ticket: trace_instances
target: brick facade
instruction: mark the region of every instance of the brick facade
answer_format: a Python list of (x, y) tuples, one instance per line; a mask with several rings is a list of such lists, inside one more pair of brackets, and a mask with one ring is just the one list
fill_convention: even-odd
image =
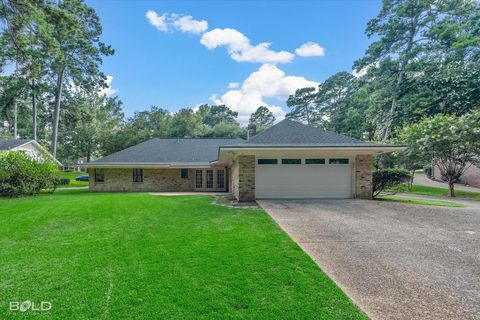
[(231, 187), (232, 193), (237, 200), (241, 202), (247, 202), (255, 200), (255, 156), (251, 155), (239, 155), (235, 160), (231, 172)]
[(95, 192), (109, 192), (113, 191), (120, 192), (150, 191), (161, 192), (183, 192), (194, 191), (195, 171), (194, 169), (189, 169), (188, 179), (181, 179), (181, 169), (144, 169), (143, 172), (144, 178), (142, 183), (133, 182), (133, 168), (124, 169), (104, 168), (104, 173), (105, 181), (102, 183), (96, 183), (94, 176), (94, 168), (88, 170), (90, 178), (89, 190)]
[(372, 199), (373, 187), (372, 179), (373, 161), (373, 155), (357, 155), (355, 158), (355, 198), (362, 199)]

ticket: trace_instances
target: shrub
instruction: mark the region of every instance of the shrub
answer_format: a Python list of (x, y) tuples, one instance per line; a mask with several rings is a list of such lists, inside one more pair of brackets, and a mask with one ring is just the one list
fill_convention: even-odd
[(0, 195), (5, 196), (14, 197), (24, 195), (32, 195), (37, 194), (42, 190), (53, 191), (55, 188), (55, 184), (58, 171), (57, 165), (51, 161), (39, 161), (35, 160), (26, 153), (21, 151), (6, 151), (0, 153)]
[(373, 173), (373, 197), (377, 196), (383, 191), (387, 189), (391, 190), (401, 186), (402, 183), (408, 182), (412, 175), (407, 170), (403, 169), (384, 169), (382, 170), (378, 170)]
[(66, 185), (70, 184), (70, 179), (66, 178), (58, 178), (55, 180), (55, 184), (58, 185)]

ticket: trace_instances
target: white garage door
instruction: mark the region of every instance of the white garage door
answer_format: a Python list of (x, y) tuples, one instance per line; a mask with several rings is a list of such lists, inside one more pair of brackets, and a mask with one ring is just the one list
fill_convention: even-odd
[[(274, 159), (257, 159), (256, 170), (256, 198), (260, 199), (277, 198), (352, 198), (352, 167), (350, 159), (325, 159), (323, 164), (306, 164), (306, 159), (301, 159), (301, 164), (282, 164), (282, 159), (276, 159), (277, 164), (272, 163)], [(288, 162), (294, 162), (292, 158)]]

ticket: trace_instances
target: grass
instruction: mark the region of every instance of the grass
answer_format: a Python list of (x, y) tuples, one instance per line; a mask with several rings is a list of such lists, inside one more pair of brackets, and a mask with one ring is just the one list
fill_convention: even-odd
[[(400, 187), (400, 192), (410, 193), (414, 194), (434, 196), (443, 197), (447, 197), (448, 193), (448, 189), (428, 186), (414, 185), (412, 187), (412, 192), (408, 191), (407, 187), (408, 186), (404, 185)], [(480, 192), (473, 192), (469, 191), (455, 190), (456, 197), (464, 199), (480, 201)]]
[(83, 181), (76, 181), (75, 178), (79, 176), (86, 175), (88, 175), (88, 173), (74, 172), (60, 172), (59, 178), (65, 178), (70, 179), (70, 183), (67, 185), (61, 185), (57, 187), (60, 188), (79, 187), (85, 187), (89, 185), (89, 182)]
[[(263, 210), (244, 210), (212, 205), (212, 198), (207, 196), (171, 197), (152, 196), (145, 193), (89, 193), (84, 190), (63, 190), (54, 194), (18, 199), (0, 199), (0, 318), (29, 318), (36, 316), (60, 319), (89, 319), (93, 318), (118, 319), (313, 319), (366, 319), (366, 317), (293, 241), (286, 235)], [(50, 301), (53, 307), (47, 312), (32, 311), (11, 313), (8, 309), (8, 301), (27, 301)]]
[(382, 196), (378, 196), (377, 199), (382, 200), (397, 202), (407, 203), (419, 205), (435, 206), (450, 207), (465, 207), (465, 205), (461, 203), (449, 201), (435, 200), (426, 199), (410, 198), (391, 195), (384, 195)]

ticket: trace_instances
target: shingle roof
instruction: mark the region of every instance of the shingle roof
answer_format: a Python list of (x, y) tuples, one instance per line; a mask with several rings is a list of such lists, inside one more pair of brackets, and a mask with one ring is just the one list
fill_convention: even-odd
[(197, 139), (181, 139), (177, 138), (165, 139), (154, 138), (92, 162), (95, 164), (111, 164), (119, 163), (124, 164), (135, 163), (153, 164), (189, 163), (208, 163), (217, 159), (218, 148), (223, 145), (240, 143), (245, 140), (239, 139), (217, 139), (213, 138)]
[(319, 128), (312, 127), (295, 121), (285, 119), (249, 140), (238, 144), (228, 146), (243, 147), (274, 147), (301, 146), (338, 147), (358, 147), (385, 146), (383, 145), (370, 143), (355, 139)]
[(29, 139), (0, 139), (0, 150), (10, 150), (27, 143), (33, 140)]

